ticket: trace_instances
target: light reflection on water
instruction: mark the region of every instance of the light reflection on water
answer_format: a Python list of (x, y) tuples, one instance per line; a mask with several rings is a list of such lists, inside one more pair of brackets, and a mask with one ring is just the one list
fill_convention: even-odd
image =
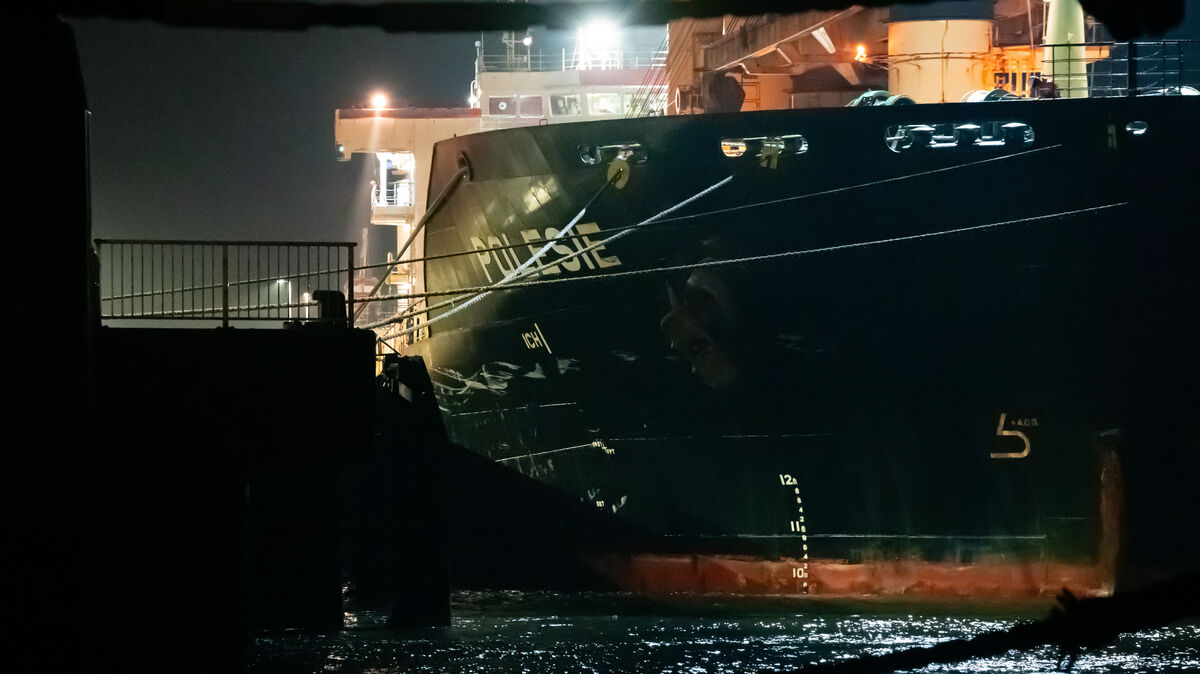
[[(292, 632), (257, 638), (253, 653), (252, 673), (335, 672), (350, 674), (395, 674), (411, 672), (752, 672), (764, 669), (793, 668), (816, 661), (889, 652), (1006, 628), (1018, 620), (1043, 617), (1045, 607), (916, 604), (905, 606), (875, 602), (685, 597), (662, 601), (619, 595), (492, 592), (455, 594), (451, 628), (402, 633), (383, 628), (384, 612), (360, 611), (347, 615), (347, 629), (338, 635), (317, 635)], [(1176, 672), (1200, 670), (1200, 623), (1189, 623), (1125, 636), (1105, 649), (1083, 652), (1076, 665), (1077, 672)], [(929, 672), (1050, 672), (1056, 667), (1057, 651), (1049, 647), (921, 670)]]

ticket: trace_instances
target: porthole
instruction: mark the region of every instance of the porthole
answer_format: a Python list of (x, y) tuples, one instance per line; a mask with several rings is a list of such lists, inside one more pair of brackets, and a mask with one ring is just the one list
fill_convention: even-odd
[(579, 146), (579, 156), (581, 161), (587, 165), (596, 165), (600, 160), (600, 153), (598, 147), (589, 145)]
[(755, 156), (760, 155), (765, 148), (773, 152), (777, 150), (780, 155), (793, 154), (801, 154), (807, 152), (808, 146), (806, 138), (800, 134), (789, 134), (777, 136), (764, 136), (741, 138), (728, 138), (720, 140), (720, 148), (723, 155), (732, 158), (740, 157), (750, 152)]
[(645, 163), (648, 158), (648, 153), (641, 143), (635, 142), (626, 142), (601, 145), (578, 145), (578, 152), (580, 160), (583, 164), (590, 166), (611, 161), (619, 157), (630, 163)]
[(739, 157), (745, 154), (747, 147), (744, 139), (723, 139), (721, 142), (721, 152), (727, 157)]
[(808, 144), (806, 138), (800, 134), (791, 134), (778, 137), (782, 143), (784, 153), (799, 154), (807, 152), (808, 148)]

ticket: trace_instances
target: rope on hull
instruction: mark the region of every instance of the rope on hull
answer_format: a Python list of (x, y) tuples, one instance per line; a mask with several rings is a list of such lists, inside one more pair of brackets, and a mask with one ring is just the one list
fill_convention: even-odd
[[(1115, 202), (1109, 204), (997, 222), (888, 238), (736, 258), (602, 274), (522, 282), (511, 282), (502, 287), (497, 285), (471, 287), (383, 297), (379, 299), (419, 298), (455, 295), (466, 293), (513, 289), (573, 283), (604, 281), (635, 276), (663, 274), (698, 269), (760, 262), (853, 249), (879, 246), (896, 243), (954, 235), (1059, 218), (1064, 218), (1126, 206), (1129, 202)], [(434, 305), (430, 309), (457, 302), (453, 300), (448, 302)]]

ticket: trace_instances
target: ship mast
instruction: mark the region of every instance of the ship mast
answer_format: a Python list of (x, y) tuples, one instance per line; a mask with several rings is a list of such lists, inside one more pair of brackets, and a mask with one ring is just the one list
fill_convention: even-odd
[[(511, 71), (532, 69), (531, 47), (532, 43), (532, 36), (527, 28), (523, 37), (518, 39), (516, 31), (503, 31), (501, 39), (505, 47), (507, 68)], [(523, 56), (517, 47), (519, 43), (525, 48)], [(525, 0), (509, 0), (510, 3), (525, 2)]]

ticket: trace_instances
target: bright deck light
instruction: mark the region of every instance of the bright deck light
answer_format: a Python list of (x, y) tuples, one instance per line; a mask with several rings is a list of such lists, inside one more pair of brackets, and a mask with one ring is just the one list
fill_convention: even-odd
[(868, 58), (866, 52), (865, 45), (860, 44), (856, 46), (856, 51), (854, 59), (859, 62), (866, 62)]
[(581, 27), (577, 32), (576, 45), (579, 69), (607, 68), (618, 66), (620, 43), (620, 31), (618, 26), (610, 21), (604, 20), (595, 20)]
[(619, 43), (620, 31), (616, 24), (607, 20), (595, 20), (581, 27), (577, 34), (577, 39), (582, 50), (592, 52), (615, 51)]
[(378, 110), (388, 107), (389, 99), (385, 93), (377, 92), (371, 96), (371, 106)]
[(527, 33), (522, 40), (522, 44), (527, 47), (531, 46), (533, 39), (531, 35)]

